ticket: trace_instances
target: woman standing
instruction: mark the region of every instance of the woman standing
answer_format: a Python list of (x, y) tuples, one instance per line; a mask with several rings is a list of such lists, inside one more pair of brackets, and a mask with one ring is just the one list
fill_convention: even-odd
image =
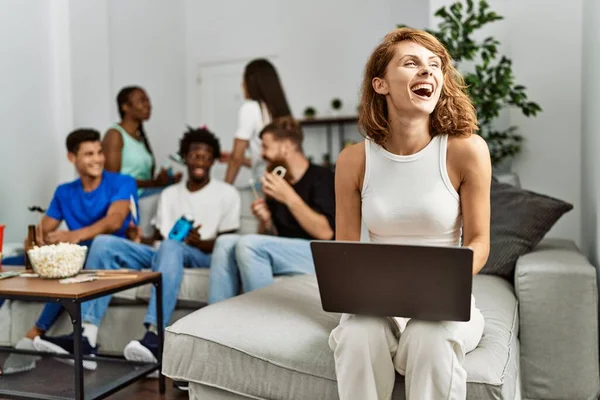
[[(257, 180), (263, 175), (265, 164), (261, 157), (261, 141), (259, 134), (262, 128), (278, 117), (291, 116), (290, 109), (285, 94), (275, 67), (267, 59), (257, 59), (250, 62), (245, 68), (242, 85), (245, 100), (238, 113), (238, 126), (235, 136), (232, 152), (222, 157), (221, 161), (227, 161), (228, 165), (225, 179), (227, 183), (233, 184), (242, 165), (252, 168), (252, 175)], [(249, 147), (250, 156), (246, 158), (244, 154)]]

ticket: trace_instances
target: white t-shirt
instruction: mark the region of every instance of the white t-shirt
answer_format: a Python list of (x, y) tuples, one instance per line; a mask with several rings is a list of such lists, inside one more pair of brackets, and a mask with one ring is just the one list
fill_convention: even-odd
[(201, 225), (199, 232), (202, 239), (207, 240), (213, 239), (220, 233), (239, 229), (240, 225), (241, 200), (239, 193), (233, 186), (221, 181), (211, 179), (207, 186), (196, 192), (189, 192), (184, 181), (166, 188), (161, 193), (155, 218), (153, 224), (160, 232), (165, 240), (175, 223), (183, 214), (188, 214), (194, 217), (194, 225)]
[(238, 126), (235, 134), (235, 138), (249, 141), (250, 158), (252, 162), (253, 170), (257, 163), (262, 163), (261, 152), (261, 140), (259, 136), (260, 132), (265, 126), (271, 122), (271, 119), (265, 107), (261, 107), (260, 103), (254, 100), (245, 100), (240, 109), (238, 115)]

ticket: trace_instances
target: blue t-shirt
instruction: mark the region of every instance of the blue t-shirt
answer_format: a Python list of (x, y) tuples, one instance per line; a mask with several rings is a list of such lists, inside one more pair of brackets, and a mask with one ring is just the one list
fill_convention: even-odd
[[(90, 226), (104, 218), (113, 202), (123, 200), (129, 201), (133, 195), (137, 210), (138, 199), (137, 194), (137, 186), (134, 178), (114, 172), (104, 171), (100, 185), (91, 192), (85, 192), (80, 179), (58, 186), (46, 214), (50, 217), (60, 221), (64, 220), (70, 231)], [(130, 213), (125, 220), (121, 228), (112, 234), (121, 237), (125, 237), (125, 231), (133, 218)], [(91, 240), (79, 243), (83, 245), (89, 245)]]

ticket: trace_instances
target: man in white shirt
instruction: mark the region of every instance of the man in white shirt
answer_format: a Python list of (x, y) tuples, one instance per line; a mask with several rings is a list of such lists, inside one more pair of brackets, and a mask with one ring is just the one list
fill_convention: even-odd
[[(128, 229), (126, 238), (104, 235), (96, 237), (90, 249), (85, 268), (106, 270), (123, 268), (148, 269), (162, 273), (164, 326), (169, 322), (175, 307), (182, 278), (184, 266), (194, 268), (209, 268), (215, 240), (219, 235), (234, 232), (239, 229), (241, 200), (238, 191), (232, 186), (224, 182), (210, 179), (210, 169), (221, 153), (218, 139), (205, 128), (187, 131), (180, 142), (180, 154), (186, 162), (188, 173), (188, 180), (166, 188), (161, 194), (156, 217), (154, 221), (155, 231), (152, 238), (142, 238), (140, 227), (132, 226)], [(143, 339), (131, 341), (124, 350), (124, 358), (137, 361), (156, 362), (158, 347), (156, 305), (155, 293), (153, 289), (144, 323), (147, 331)], [(84, 354), (95, 354), (97, 347), (96, 341), (98, 328), (110, 302), (110, 295), (82, 304), (83, 338)], [(52, 352), (73, 353), (73, 334), (59, 337), (42, 337), (36, 344), (37, 348)], [(193, 217), (194, 227), (183, 241), (168, 239), (172, 228), (183, 214)], [(96, 369), (96, 363), (87, 360), (83, 365), (88, 369)], [(160, 242), (157, 250), (154, 245)]]

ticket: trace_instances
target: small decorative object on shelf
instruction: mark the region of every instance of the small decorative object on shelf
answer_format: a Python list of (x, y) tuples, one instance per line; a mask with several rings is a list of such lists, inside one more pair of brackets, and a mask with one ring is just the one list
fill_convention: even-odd
[(315, 117), (316, 116), (316, 112), (315, 108), (308, 106), (304, 111), (304, 117), (307, 119), (311, 119)]
[(332, 114), (338, 116), (343, 105), (342, 101), (338, 98), (334, 98), (331, 102), (331, 106), (334, 112)]

